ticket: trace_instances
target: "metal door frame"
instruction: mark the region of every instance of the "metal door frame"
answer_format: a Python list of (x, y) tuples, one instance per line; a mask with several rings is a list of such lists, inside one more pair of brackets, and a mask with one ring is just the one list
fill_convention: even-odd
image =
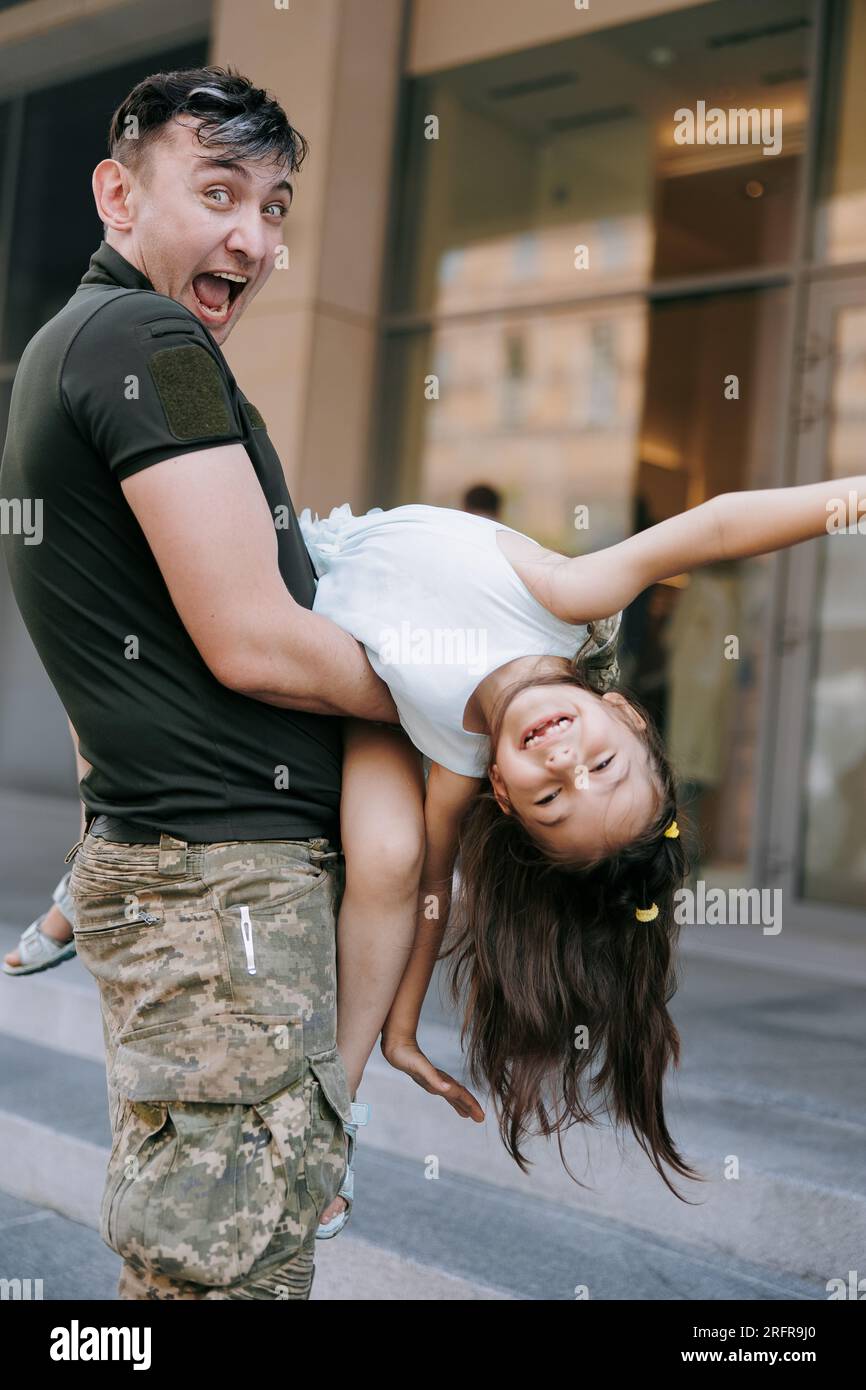
[[(796, 546), (785, 554), (781, 614), (776, 633), (775, 672), (778, 702), (770, 745), (772, 758), (768, 804), (768, 825), (763, 880), (782, 889), (786, 926), (811, 933), (827, 929), (861, 943), (866, 933), (866, 914), (860, 909), (813, 901), (797, 895), (797, 884), (806, 801), (804, 791), (808, 753), (811, 683), (819, 627), (817, 622), (823, 538)], [(811, 282), (806, 329), (798, 355), (799, 379), (794, 484), (824, 481), (832, 418), (836, 355), (834, 350), (837, 314), (848, 307), (866, 307), (866, 275), (835, 276)]]

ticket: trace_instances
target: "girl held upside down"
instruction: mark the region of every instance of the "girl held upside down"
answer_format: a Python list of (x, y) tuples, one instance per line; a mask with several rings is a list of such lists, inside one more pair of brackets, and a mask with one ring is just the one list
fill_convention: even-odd
[[(674, 897), (688, 873), (673, 776), (661, 738), (641, 705), (584, 664), (595, 636), (615, 633), (616, 615), (649, 585), (710, 563), (771, 552), (828, 533), (828, 512), (841, 494), (866, 494), (866, 476), (795, 487), (723, 494), (604, 550), (569, 559), (496, 521), (447, 508), (411, 505), (354, 517), (346, 504), (321, 521), (306, 511), (298, 518), (319, 579), (314, 607), (363, 642), (372, 666), (390, 688), (403, 729), (347, 720), (340, 824), (347, 878), (338, 923), (338, 1043), (353, 1097), (378, 1036), (385, 1059), (469, 1118), (485, 1118), (474, 1094), (427, 1059), (416, 1042), (418, 1020), (451, 911), (452, 875), (460, 855), (450, 985), (455, 1003), (462, 999), (469, 1080), (492, 1096), (505, 1149), (526, 1172), (521, 1144), (532, 1132), (560, 1137), (574, 1123), (595, 1121), (584, 1089), (587, 1079), (615, 1122), (629, 1127), (674, 1195), (663, 1165), (686, 1177), (698, 1178), (678, 1151), (665, 1123), (661, 1089), (668, 1064), (679, 1062), (679, 1037), (666, 1007), (676, 987)], [(323, 1215), (332, 1218), (347, 1205), (339, 1196)], [(425, 792), (421, 753), (431, 760)], [(580, 1025), (586, 1046), (574, 1045)]]

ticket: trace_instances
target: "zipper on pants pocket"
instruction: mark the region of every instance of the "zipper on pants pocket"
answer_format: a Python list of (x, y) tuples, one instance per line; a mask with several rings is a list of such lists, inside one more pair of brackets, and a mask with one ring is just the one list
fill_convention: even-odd
[(240, 909), (241, 930), (246, 956), (248, 973), (252, 975), (256, 973), (253, 942), (252, 925), (248, 906), (242, 905)]

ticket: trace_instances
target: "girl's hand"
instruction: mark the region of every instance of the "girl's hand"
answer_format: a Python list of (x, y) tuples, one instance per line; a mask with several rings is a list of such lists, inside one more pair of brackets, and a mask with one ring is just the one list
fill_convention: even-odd
[(435, 1067), (420, 1049), (414, 1038), (386, 1041), (383, 1036), (381, 1047), (382, 1054), (392, 1066), (408, 1074), (415, 1082), (429, 1093), (439, 1095), (446, 1099), (461, 1116), (483, 1122), (486, 1115), (474, 1095), (453, 1077)]

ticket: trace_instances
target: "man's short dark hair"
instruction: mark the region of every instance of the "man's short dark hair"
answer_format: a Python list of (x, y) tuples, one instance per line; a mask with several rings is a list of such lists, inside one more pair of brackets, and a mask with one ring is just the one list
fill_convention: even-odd
[(177, 116), (186, 114), (201, 120), (195, 134), (201, 144), (225, 147), (219, 157), (226, 160), (268, 159), (287, 163), (290, 172), (297, 172), (309, 149), (306, 140), (290, 123), (278, 100), (232, 68), (213, 66), (154, 73), (137, 84), (113, 114), (108, 135), (109, 157), (140, 173), (162, 129)]

